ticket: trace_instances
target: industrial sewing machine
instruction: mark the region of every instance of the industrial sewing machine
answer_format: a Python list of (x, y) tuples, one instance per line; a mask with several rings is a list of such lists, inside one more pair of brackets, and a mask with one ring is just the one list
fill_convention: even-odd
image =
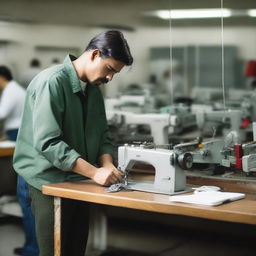
[(151, 135), (153, 138), (154, 143), (161, 145), (168, 144), (168, 133), (169, 127), (175, 127), (177, 124), (177, 116), (173, 116), (168, 114), (140, 114), (125, 112), (117, 112), (119, 111), (111, 112), (109, 111), (105, 114), (107, 114), (107, 120), (110, 122), (108, 123), (115, 122), (116, 126), (117, 124), (122, 125), (122, 124), (129, 125), (147, 125), (150, 127), (150, 131)]
[[(125, 144), (125, 145), (118, 148), (118, 168), (125, 173), (125, 184), (130, 189), (158, 193), (169, 194), (182, 193), (187, 192), (185, 170), (190, 170), (194, 164), (208, 164), (241, 170), (247, 174), (249, 174), (256, 171), (256, 143), (252, 142), (243, 144), (236, 144), (236, 139), (234, 140), (234, 135), (235, 131), (231, 131), (224, 140), (218, 139), (212, 139), (203, 143), (200, 139), (192, 142), (179, 144), (177, 145), (171, 150), (156, 148), (148, 148), (148, 144), (141, 144), (137, 146)], [(137, 162), (142, 162), (153, 166), (155, 170), (154, 182), (138, 182), (140, 181), (129, 180), (129, 172)], [(256, 136), (256, 125), (254, 122), (254, 140)]]
[(196, 119), (195, 115), (189, 112), (188, 109), (180, 106), (173, 106), (172, 108), (168, 108), (168, 110), (164, 110), (164, 113), (147, 113), (143, 114), (133, 113), (122, 111), (115, 111), (117, 110), (110, 111), (106, 111), (107, 119), (109, 124), (114, 124), (115, 126), (119, 126), (126, 125), (126, 130), (129, 131), (127, 127), (134, 125), (147, 125), (150, 129), (150, 133), (153, 138), (153, 142), (158, 145), (164, 145), (169, 143), (168, 139), (168, 135), (175, 134), (179, 133), (185, 129), (192, 128), (196, 127)]
[[(118, 168), (125, 173), (125, 185), (130, 189), (156, 193), (169, 194), (174, 194), (187, 192), (189, 191), (186, 187), (186, 177), (183, 169), (179, 166), (178, 162), (182, 161), (181, 158), (177, 158), (174, 151), (165, 149), (149, 148), (142, 144), (138, 146), (126, 144), (118, 148)], [(155, 177), (153, 182), (138, 182), (129, 180), (129, 170), (133, 167), (136, 162), (144, 162), (151, 165), (155, 168)], [(186, 163), (190, 162), (187, 159)]]
[(256, 120), (256, 92), (252, 92), (251, 96), (243, 98), (241, 105), (241, 108), (245, 117), (249, 117), (251, 120), (251, 121), (255, 122)]
[(224, 138), (231, 131), (236, 131), (239, 137), (239, 139), (238, 143), (245, 141), (246, 136), (245, 131), (244, 129), (241, 129), (241, 125), (243, 116), (243, 114), (241, 110), (236, 110), (232, 109), (226, 110), (219, 110), (205, 111), (203, 108), (201, 111), (199, 110), (196, 112), (198, 128), (202, 131), (202, 136), (207, 137), (211, 137), (213, 133), (213, 129), (215, 129), (215, 133), (217, 133), (217, 135), (222, 135)]
[(197, 122), (196, 115), (193, 113), (191, 111), (189, 107), (181, 104), (179, 105), (175, 105), (164, 107), (163, 106), (160, 110), (160, 113), (167, 113), (171, 115), (176, 115), (178, 118), (178, 122), (176, 126), (175, 125), (174, 130), (172, 133), (178, 134), (189, 129), (191, 131), (192, 129), (197, 127)]
[[(158, 193), (169, 194), (182, 193), (190, 191), (186, 187), (186, 180), (185, 171), (190, 169), (194, 163), (207, 163), (218, 164), (221, 162), (222, 156), (221, 150), (223, 147), (223, 140), (214, 140), (203, 144), (199, 141), (181, 144), (176, 145), (173, 150), (169, 150), (157, 148), (148, 148), (148, 144), (132, 145), (125, 145), (118, 148), (118, 168), (125, 173), (125, 182), (129, 189)], [(143, 162), (153, 166), (155, 170), (154, 182), (140, 182), (132, 180), (129, 180), (129, 172), (137, 162)], [(213, 151), (213, 154), (209, 153)]]
[[(254, 91), (249, 91), (250, 95), (249, 96), (247, 91), (247, 95), (238, 99), (232, 99), (227, 101), (226, 104), (228, 107), (232, 109), (233, 114), (231, 113), (233, 116), (232, 126), (237, 126), (238, 128), (239, 120), (240, 118), (240, 127), (239, 131), (241, 140), (243, 142), (249, 140), (251, 140), (252, 130), (252, 122), (256, 122), (256, 92)], [(216, 122), (217, 127), (219, 127), (222, 129), (223, 125), (228, 126), (223, 123), (222, 125), (220, 122)], [(219, 104), (218, 108), (223, 108), (223, 104)], [(208, 127), (204, 126), (204, 131), (206, 131)], [(225, 131), (227, 131), (227, 129), (224, 130), (224, 134), (225, 136)], [(237, 117), (234, 116), (236, 115)]]
[(153, 112), (155, 109), (155, 103), (154, 98), (147, 93), (145, 92), (144, 94), (140, 95), (122, 95), (117, 98), (106, 98), (105, 101), (105, 105), (106, 111), (123, 111), (135, 113), (146, 113)]
[[(232, 169), (241, 170), (247, 174), (256, 171), (256, 143), (254, 142), (245, 143), (241, 144), (239, 141), (239, 137), (235, 131), (231, 131), (224, 139), (210, 139), (209, 141), (203, 142), (199, 140), (194, 142), (179, 144), (174, 147), (173, 151), (178, 155), (190, 154), (189, 163), (184, 162), (184, 163), (181, 167), (188, 170), (187, 166), (191, 164), (191, 158), (192, 160), (192, 164), (207, 164), (226, 167), (228, 169)], [(184, 161), (188, 161), (185, 158)]]

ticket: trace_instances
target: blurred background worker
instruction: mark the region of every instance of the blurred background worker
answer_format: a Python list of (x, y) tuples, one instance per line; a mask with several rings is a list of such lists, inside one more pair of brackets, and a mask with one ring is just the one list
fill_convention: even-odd
[(4, 130), (9, 140), (15, 141), (17, 136), (19, 126), (21, 121), (23, 106), (25, 98), (25, 90), (15, 81), (13, 79), (11, 71), (5, 66), (0, 66), (0, 89), (2, 93), (0, 100), (0, 119), (4, 121)]
[(21, 83), (24, 88), (27, 88), (29, 84), (32, 80), (41, 70), (41, 64), (39, 60), (35, 58), (30, 61), (30, 68), (26, 71), (25, 71), (21, 77)]
[(62, 63), (60, 61), (58, 58), (54, 58), (53, 57), (51, 66), (54, 66)]
[[(4, 129), (8, 139), (14, 141), (16, 141), (17, 136), (19, 127), (21, 122), (22, 112), (25, 99), (25, 89), (15, 81), (13, 79), (11, 71), (5, 66), (0, 66), (0, 88), (2, 92), (2, 95), (0, 99), (0, 119), (4, 119)], [(32, 214), (29, 202), (28, 192), (27, 185), (22, 177), (18, 177), (17, 194), (20, 206), (22, 210), (23, 216), (23, 221), (25, 236), (25, 243), (23, 248), (15, 248), (14, 253), (18, 255), (29, 256), (38, 256), (38, 249), (35, 232), (34, 216)]]

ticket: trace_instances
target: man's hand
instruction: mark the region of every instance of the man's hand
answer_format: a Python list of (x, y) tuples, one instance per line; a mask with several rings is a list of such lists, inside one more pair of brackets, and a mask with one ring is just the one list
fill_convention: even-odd
[(110, 160), (113, 158), (106, 154), (107, 155), (104, 155), (101, 168), (97, 168), (86, 161), (84, 159), (80, 158), (77, 159), (72, 170), (74, 172), (79, 174), (90, 178), (95, 182), (98, 184), (106, 186), (110, 186), (112, 184), (117, 183), (121, 181), (124, 175), (121, 171), (117, 170), (116, 168)]
[(94, 181), (95, 182), (101, 185), (105, 186), (109, 186), (112, 184), (113, 184), (117, 183), (121, 181), (123, 177), (123, 173), (117, 170), (113, 164), (110, 164), (108, 165), (97, 169), (94, 176), (92, 178)]

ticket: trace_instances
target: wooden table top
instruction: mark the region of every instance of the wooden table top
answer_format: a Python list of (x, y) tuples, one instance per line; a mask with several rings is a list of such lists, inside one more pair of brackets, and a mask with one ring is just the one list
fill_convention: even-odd
[(0, 157), (2, 157), (13, 156), (13, 155), (15, 148), (13, 147), (11, 148), (0, 148)]
[(170, 202), (168, 195), (159, 194), (136, 191), (122, 191), (115, 193), (108, 193), (104, 191), (104, 187), (97, 185), (91, 181), (87, 180), (87, 181), (60, 183), (56, 184), (44, 185), (43, 190), (44, 194), (53, 196), (73, 199), (112, 206), (122, 207), (141, 210), (163, 213), (189, 216), (215, 220), (251, 224), (256, 225), (256, 194), (246, 194), (246, 198), (244, 199), (217, 206), (204, 206), (192, 204), (178, 203)]

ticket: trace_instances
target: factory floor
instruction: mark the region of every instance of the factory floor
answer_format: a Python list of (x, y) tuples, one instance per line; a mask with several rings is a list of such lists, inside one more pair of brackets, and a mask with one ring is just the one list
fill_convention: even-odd
[(20, 218), (12, 217), (0, 217), (0, 256), (13, 256), (14, 254), (13, 252), (14, 248), (22, 246), (24, 241), (24, 235), (22, 227), (21, 219)]
[[(150, 221), (147, 213), (132, 212), (127, 218), (122, 218), (111, 215), (108, 220), (108, 248), (105, 252), (101, 252), (94, 250), (87, 252), (85, 256), (194, 256), (192, 255), (201, 256), (248, 256), (255, 255), (256, 244), (255, 242), (256, 227), (244, 225), (228, 223), (216, 222), (176, 216), (160, 216), (159, 221)], [(24, 236), (21, 221), (17, 218), (0, 218), (0, 256), (13, 256), (13, 249), (22, 245), (24, 240)], [(151, 215), (154, 220), (156, 216)]]

